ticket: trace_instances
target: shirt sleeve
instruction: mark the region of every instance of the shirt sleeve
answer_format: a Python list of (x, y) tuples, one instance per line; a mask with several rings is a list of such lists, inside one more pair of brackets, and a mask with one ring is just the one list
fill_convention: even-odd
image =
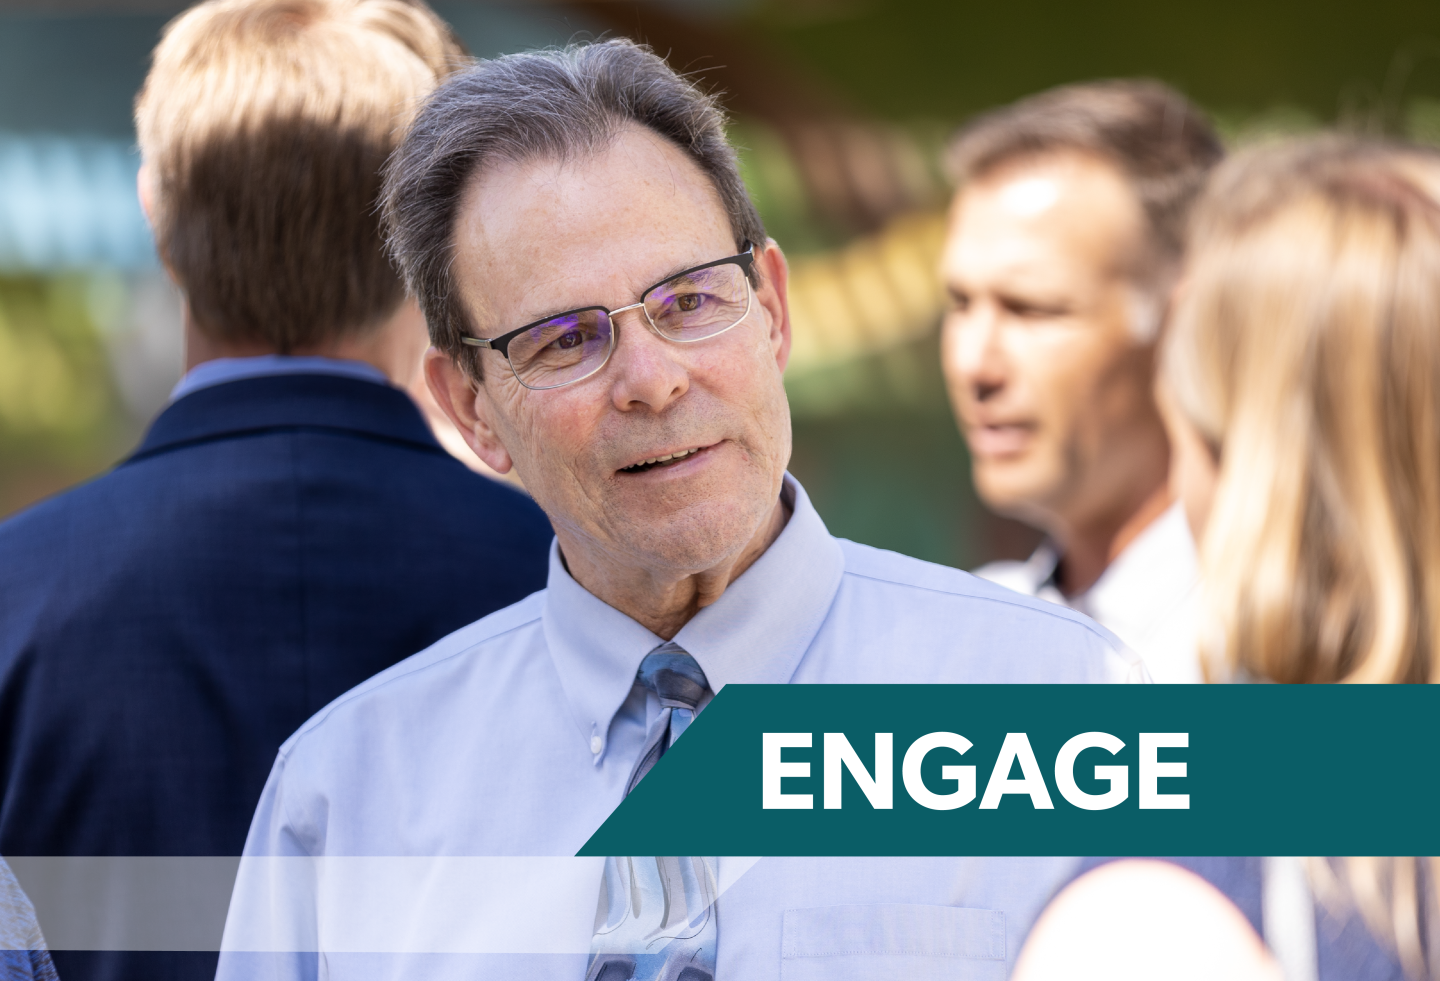
[(1103, 632), (1105, 637), (1104, 658), (1104, 672), (1106, 676), (1102, 680), (1109, 683), (1138, 684), (1153, 684), (1153, 679), (1141, 656), (1109, 631), (1099, 627)]
[(228, 911), (216, 981), (316, 981), (319, 970), (317, 916), (317, 864), (320, 860), (306, 839), (289, 820), (285, 809), (286, 759), (282, 754), (271, 771), (252, 822)]

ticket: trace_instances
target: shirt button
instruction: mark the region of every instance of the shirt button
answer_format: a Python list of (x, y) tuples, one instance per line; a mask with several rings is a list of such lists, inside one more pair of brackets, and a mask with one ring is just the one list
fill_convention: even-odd
[(590, 748), (593, 754), (598, 755), (601, 751), (603, 747), (602, 739), (598, 736), (593, 736), (590, 741)]

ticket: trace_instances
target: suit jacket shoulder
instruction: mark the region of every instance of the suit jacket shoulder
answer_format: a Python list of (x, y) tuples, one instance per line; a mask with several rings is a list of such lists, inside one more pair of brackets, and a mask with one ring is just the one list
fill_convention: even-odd
[(471, 472), (444, 452), (405, 393), (370, 382), (329, 376), (292, 375), (231, 382), (185, 396), (160, 415), (135, 455), (109, 473), (0, 525), (0, 854), (239, 855), (258, 795), (281, 743), (318, 709), (368, 678), (465, 625), (544, 587), (551, 530), (543, 514), (526, 496)]

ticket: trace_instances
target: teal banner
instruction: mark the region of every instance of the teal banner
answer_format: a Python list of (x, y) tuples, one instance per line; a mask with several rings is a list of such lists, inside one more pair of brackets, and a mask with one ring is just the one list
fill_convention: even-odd
[(1440, 851), (1440, 770), (1435, 741), (1440, 695), (1438, 686), (1114, 685), (727, 685), (582, 849), (581, 855), (883, 856), (888, 855), (1433, 855)]

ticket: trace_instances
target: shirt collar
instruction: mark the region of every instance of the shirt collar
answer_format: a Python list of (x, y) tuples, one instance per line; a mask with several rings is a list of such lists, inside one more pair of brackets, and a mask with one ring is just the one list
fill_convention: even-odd
[[(1038, 596), (1048, 591), (1060, 596), (1058, 574), (1060, 555), (1059, 550), (1051, 539), (1045, 538), (1023, 565), (1025, 579), (1030, 584), (1029, 593)], [(1053, 602), (1064, 602), (1063, 597), (1059, 600), (1050, 599)]]
[(1135, 621), (1162, 617), (1169, 614), (1199, 582), (1198, 557), (1181, 502), (1177, 501), (1142, 531), (1105, 570), (1083, 597), (1082, 611), (1122, 633), (1138, 626)]
[[(776, 540), (714, 603), (699, 612), (673, 639), (699, 662), (714, 692), (731, 683), (787, 683), (828, 613), (843, 575), (843, 554), (797, 481), (786, 473), (782, 493), (793, 505), (793, 514)], [(557, 543), (552, 543), (543, 630), (575, 723), (585, 741), (605, 733), (630, 692), (641, 660), (663, 640), (633, 619), (595, 597), (571, 577), (561, 560)]]
[(238, 436), (301, 427), (340, 431), (412, 444), (434, 453), (445, 453), (412, 398), (398, 388), (331, 374), (282, 374), (246, 378), (198, 389), (166, 407), (152, 423), (131, 461), (186, 445)]
[(379, 368), (363, 361), (316, 356), (295, 356), (269, 354), (246, 357), (220, 358), (198, 363), (184, 375), (172, 391), (169, 399), (173, 402), (196, 390), (245, 378), (289, 374), (328, 374), (354, 378), (389, 385), (389, 380)]
[(1052, 540), (1046, 537), (1023, 566), (1023, 574), (1032, 595), (1075, 609), (1122, 633), (1117, 624), (1133, 629), (1137, 611), (1151, 617), (1167, 614), (1199, 583), (1198, 558), (1181, 503), (1177, 501), (1145, 528), (1105, 570), (1088, 591), (1066, 598), (1058, 586), (1058, 567), (1062, 555)]

